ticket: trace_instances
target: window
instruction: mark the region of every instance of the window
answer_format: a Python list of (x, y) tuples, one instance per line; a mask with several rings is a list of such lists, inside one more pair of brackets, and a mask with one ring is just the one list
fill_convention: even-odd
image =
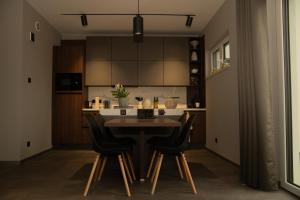
[(230, 43), (228, 37), (227, 37), (215, 46), (210, 52), (211, 67), (210, 68), (208, 71), (208, 76), (213, 75), (217, 73), (230, 66)]
[(221, 57), (220, 50), (218, 49), (213, 52), (213, 56), (212, 61), (213, 65), (212, 68), (213, 66), (213, 71), (215, 71), (219, 69), (220, 67), (220, 63)]
[(227, 61), (230, 61), (230, 45), (229, 41), (227, 42), (223, 45), (223, 59)]
[(285, 16), (286, 22), (285, 32), (286, 36), (285, 41), (286, 53), (285, 57), (286, 61), (285, 66), (286, 70), (285, 74), (286, 78), (286, 87), (287, 101), (286, 107), (287, 115), (286, 119), (287, 129), (287, 141), (286, 145), (287, 149), (287, 181), (295, 187), (297, 188), (298, 192), (300, 192), (300, 126), (299, 122), (300, 118), (300, 76), (299, 78), (300, 70), (300, 61), (299, 57), (300, 51), (300, 30), (299, 26), (300, 22), (300, 15), (299, 11), (300, 7), (300, 0), (285, 0)]

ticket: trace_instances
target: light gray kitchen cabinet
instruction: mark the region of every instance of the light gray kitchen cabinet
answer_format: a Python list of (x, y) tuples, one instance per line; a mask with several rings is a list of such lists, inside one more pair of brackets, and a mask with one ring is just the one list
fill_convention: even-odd
[(167, 86), (185, 86), (189, 85), (189, 63), (185, 61), (168, 61), (164, 62), (164, 85)]
[(142, 61), (162, 61), (163, 59), (163, 39), (159, 37), (145, 37), (142, 43), (139, 43), (139, 60)]
[(135, 42), (134, 42), (132, 37), (112, 37), (112, 61), (137, 61), (138, 59), (138, 44)]
[(85, 85), (90, 86), (107, 86), (111, 85), (111, 62), (109, 61), (90, 61), (86, 63), (86, 76)]
[(169, 38), (164, 38), (164, 60), (167, 61), (189, 61), (189, 51), (188, 38), (184, 37), (174, 37)]
[(106, 86), (111, 85), (111, 39), (107, 37), (88, 37), (86, 43), (86, 66), (85, 85), (92, 86)]
[(164, 72), (163, 66), (163, 62), (161, 61), (141, 61), (139, 64), (139, 71), (138, 69), (139, 75), (138, 74), (139, 81), (139, 85), (142, 86), (161, 86), (164, 84), (163, 79), (163, 70)]
[(128, 85), (137, 86), (138, 84), (138, 65), (137, 61), (113, 61), (112, 64), (112, 84), (115, 84), (120, 83), (124, 85)]

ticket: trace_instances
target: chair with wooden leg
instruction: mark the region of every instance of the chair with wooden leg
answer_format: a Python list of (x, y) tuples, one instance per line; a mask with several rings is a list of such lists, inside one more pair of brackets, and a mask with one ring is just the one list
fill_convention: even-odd
[(122, 174), (123, 179), (125, 186), (127, 196), (131, 197), (131, 194), (128, 183), (127, 178), (132, 182), (131, 176), (128, 167), (127, 162), (124, 155), (129, 156), (129, 152), (131, 152), (133, 147), (132, 143), (116, 141), (111, 140), (107, 141), (101, 132), (101, 130), (97, 124), (95, 118), (92, 114), (85, 114), (88, 121), (91, 131), (91, 136), (93, 144), (93, 149), (97, 154), (87, 183), (83, 195), (86, 197), (90, 189), (92, 183), (94, 183), (98, 180), (100, 180), (106, 163), (108, 158), (112, 157), (116, 157), (118, 160)]
[[(181, 121), (181, 127), (179, 128), (174, 129), (174, 130), (171, 135), (166, 137), (158, 136), (151, 137), (147, 142), (151, 147), (160, 145), (173, 144), (180, 133), (182, 128), (186, 122), (187, 114), (187, 112), (184, 112), (184, 114), (182, 114), (178, 120), (180, 123)], [(152, 154), (150, 164), (147, 173), (146, 177), (149, 178), (152, 170), (155, 159), (158, 159), (157, 151), (154, 150)], [(180, 165), (179, 164), (178, 166), (179, 174), (181, 170)], [(152, 177), (151, 180), (153, 179)]]
[(175, 156), (179, 170), (181, 177), (183, 178), (182, 170), (181, 169), (180, 164), (180, 160), (183, 167), (183, 170), (186, 176), (188, 181), (191, 185), (194, 194), (198, 194), (190, 171), (184, 152), (189, 149), (189, 138), (193, 123), (194, 123), (195, 119), (195, 115), (192, 115), (184, 126), (179, 136), (175, 141), (173, 144), (166, 144), (162, 145), (162, 144), (155, 146), (153, 148), (157, 153), (158, 151), (158, 158), (156, 162), (154, 171), (152, 175), (153, 179), (153, 183), (151, 191), (152, 196), (155, 192), (155, 191), (157, 184), (158, 179), (164, 156), (168, 155), (169, 156)]

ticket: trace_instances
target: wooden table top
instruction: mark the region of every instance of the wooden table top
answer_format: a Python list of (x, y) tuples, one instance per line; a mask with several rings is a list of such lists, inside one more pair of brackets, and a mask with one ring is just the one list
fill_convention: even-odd
[(146, 119), (128, 118), (119, 118), (115, 119), (112, 119), (105, 122), (104, 125), (106, 127), (180, 127), (181, 125), (182, 124), (178, 121), (172, 119), (166, 118), (162, 118)]

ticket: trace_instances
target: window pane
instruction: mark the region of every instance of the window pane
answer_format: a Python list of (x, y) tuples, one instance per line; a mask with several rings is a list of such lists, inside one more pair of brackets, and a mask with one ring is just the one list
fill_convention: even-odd
[(296, 185), (300, 186), (300, 122), (299, 124), (300, 118), (300, 11), (300, 0), (289, 0), (289, 39), (290, 39), (289, 43), (290, 49), (289, 48), (290, 74), (290, 101), (291, 103), (289, 113), (291, 117), (290, 125), (289, 136), (289, 144), (287, 145), (289, 148), (290, 159), (289, 164), (289, 182)]
[(213, 70), (219, 69), (220, 67), (220, 62), (221, 56), (220, 58), (221, 53), (220, 55), (220, 51), (218, 48), (217, 50), (213, 52)]
[(229, 41), (225, 43), (223, 47), (224, 55), (224, 60), (230, 60), (230, 45)]

